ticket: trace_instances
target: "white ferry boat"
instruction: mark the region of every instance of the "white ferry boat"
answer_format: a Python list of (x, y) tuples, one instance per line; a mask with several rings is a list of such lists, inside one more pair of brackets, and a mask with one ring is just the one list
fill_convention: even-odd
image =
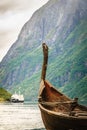
[(20, 102), (24, 102), (24, 98), (23, 94), (20, 94), (20, 91), (18, 95), (16, 92), (11, 96), (11, 102), (17, 103)]

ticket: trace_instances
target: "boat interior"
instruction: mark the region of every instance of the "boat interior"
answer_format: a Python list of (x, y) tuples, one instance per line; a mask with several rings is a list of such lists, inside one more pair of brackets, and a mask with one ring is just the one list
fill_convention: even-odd
[(47, 109), (52, 111), (57, 112), (71, 116), (76, 116), (76, 117), (80, 116), (85, 117), (85, 115), (87, 119), (87, 107), (85, 107), (81, 105), (78, 104), (78, 98), (76, 98), (73, 100), (72, 100), (60, 92), (55, 89), (49, 82), (45, 81), (44, 80), (44, 84), (45, 88), (44, 86), (43, 90), (41, 94), (41, 97), (39, 101), (42, 106), (43, 104), (43, 107)]

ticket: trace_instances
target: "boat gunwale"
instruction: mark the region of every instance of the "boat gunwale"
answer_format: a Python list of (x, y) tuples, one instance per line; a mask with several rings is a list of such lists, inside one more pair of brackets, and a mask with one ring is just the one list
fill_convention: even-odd
[[(56, 112), (56, 111), (49, 110), (44, 107), (43, 108), (44, 102), (45, 101), (40, 102), (39, 100), (39, 107), (43, 109), (45, 111), (47, 111), (47, 113), (56, 115), (62, 117), (66, 117), (64, 118), (68, 117), (66, 118), (79, 119), (87, 119), (87, 116), (70, 116), (69, 113)], [(73, 102), (74, 101), (67, 96), (62, 93), (53, 86), (49, 81), (45, 80), (42, 79), (41, 82), (40, 88), (41, 90), (39, 94), (39, 97), (37, 98), (41, 98), (42, 96), (43, 91), (45, 87), (45, 82), (49, 85), (50, 89), (51, 87), (55, 90), (57, 90), (55, 91), (59, 93), (62, 94), (62, 96), (63, 96), (69, 100), (65, 103), (69, 102)], [(50, 103), (48, 102), (47, 102), (45, 103)], [(52, 101), (52, 103), (53, 103), (53, 102)], [(78, 112), (77, 113), (78, 115)]]
[(50, 114), (48, 115), (58, 116), (56, 117), (60, 116), (58, 117), (63, 118), (71, 120), (71, 119), (76, 120), (76, 119), (79, 120), (84, 119), (82, 120), (87, 120), (87, 117), (84, 118), (84, 116), (76, 116), (78, 117), (74, 116), (70, 116), (67, 114), (61, 113), (63, 112), (58, 112), (46, 109), (46, 108), (41, 105), (43, 104), (38, 103), (39, 108), (46, 113)]

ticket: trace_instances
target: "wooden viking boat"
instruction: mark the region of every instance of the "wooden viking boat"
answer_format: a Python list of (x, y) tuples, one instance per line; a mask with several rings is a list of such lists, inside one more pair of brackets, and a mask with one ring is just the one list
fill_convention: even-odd
[(45, 79), (46, 71), (47, 67), (48, 55), (48, 48), (46, 44), (44, 43), (42, 44), (43, 48), (44, 58), (42, 70), (41, 80), (39, 93), (38, 100), (38, 104), (40, 109), (43, 122), (45, 126), (46, 130), (87, 130), (87, 107), (79, 104), (78, 101), (78, 99), (76, 98), (73, 100), (68, 97), (62, 93), (60, 92), (56, 89), (46, 80)]

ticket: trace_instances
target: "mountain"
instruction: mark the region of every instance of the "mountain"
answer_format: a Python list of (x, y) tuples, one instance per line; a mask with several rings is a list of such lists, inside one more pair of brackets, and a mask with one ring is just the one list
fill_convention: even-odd
[(16, 42), (12, 45), (8, 52), (0, 64), (0, 86), (12, 92), (17, 91), (20, 86), (21, 91), (24, 95), (26, 100), (37, 100), (38, 91), (39, 87), (41, 71), (43, 55), (42, 48), (42, 44), (43, 42), (47, 43), (47, 44), (49, 48), (49, 58), (47, 74), (47, 79), (54, 85), (66, 94), (72, 98), (77, 97), (78, 97), (80, 102), (84, 104), (87, 104), (87, 0), (49, 0), (45, 5), (36, 11), (28, 22), (26, 22), (21, 31)]

